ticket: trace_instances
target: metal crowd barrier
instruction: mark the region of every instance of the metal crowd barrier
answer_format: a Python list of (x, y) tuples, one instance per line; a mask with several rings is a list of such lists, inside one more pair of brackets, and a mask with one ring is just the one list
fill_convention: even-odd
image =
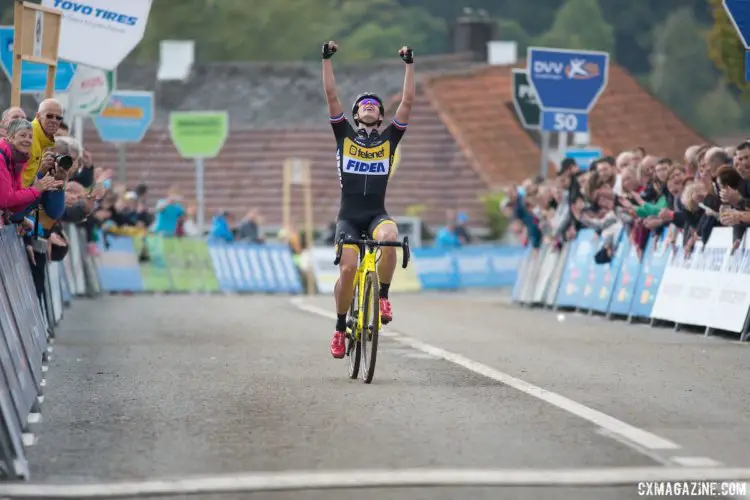
[(29, 468), (25, 456), (25, 447), (34, 443), (33, 426), (39, 419), (51, 344), (53, 340), (55, 328), (63, 318), (64, 312), (74, 296), (93, 296), (98, 288), (95, 262), (86, 254), (83, 234), (74, 226), (66, 226), (65, 233), (70, 247), (64, 262), (47, 262), (43, 294), (38, 298), (27, 253), (14, 225), (0, 228), (0, 367), (0, 463), (0, 477), (12, 480), (29, 478)]
[(217, 243), (195, 238), (173, 238), (150, 234), (145, 237), (136, 237), (108, 235), (105, 243), (100, 241), (96, 268), (99, 276), (102, 291), (114, 293), (139, 293), (143, 292), (172, 293), (200, 292), (205, 293), (272, 293), (297, 294), (302, 292), (302, 281), (289, 247), (281, 244)]
[(651, 234), (641, 257), (624, 231), (619, 237), (617, 248), (609, 264), (596, 264), (594, 257), (602, 244), (592, 230), (582, 230), (575, 240), (558, 249), (546, 246), (537, 250), (527, 249), (512, 291), (512, 301), (524, 306), (571, 310), (602, 314), (609, 318), (625, 318), (630, 322), (638, 320), (671, 324), (678, 330), (685, 326), (703, 328), (706, 335), (719, 331), (737, 334), (742, 342), (750, 337), (750, 240), (746, 233), (737, 250), (733, 248), (732, 228), (715, 228), (705, 245), (697, 243), (691, 253), (686, 253), (680, 236), (673, 242), (667, 241), (671, 228), (658, 235)]

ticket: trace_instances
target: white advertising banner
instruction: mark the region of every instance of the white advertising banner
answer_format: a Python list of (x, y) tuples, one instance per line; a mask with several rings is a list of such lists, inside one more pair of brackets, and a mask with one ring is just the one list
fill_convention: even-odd
[(153, 0), (84, 0), (80, 1), (58, 0), (42, 0), (43, 6), (62, 11), (62, 22), (58, 58), (68, 61), (113, 71), (124, 60), (143, 38), (151, 6)]
[(83, 65), (79, 65), (74, 78), (69, 89), (69, 107), (65, 110), (69, 110), (72, 115), (77, 116), (86, 116), (100, 113), (107, 105), (109, 98), (115, 87), (115, 72)]
[[(705, 246), (697, 243), (693, 252), (686, 258), (680, 241), (666, 268), (653, 308), (652, 317), (687, 325), (706, 326), (731, 323), (736, 325), (736, 317), (741, 316), (743, 324), (747, 311), (747, 306), (734, 305), (725, 297), (722, 301), (722, 292), (730, 278), (727, 268), (730, 261), (730, 248), (732, 244), (732, 228), (714, 228)], [(720, 313), (717, 309), (720, 303), (726, 312)], [(739, 308), (729, 315), (729, 309)], [(718, 318), (725, 313), (727, 318)], [(731, 277), (732, 282), (737, 281)], [(750, 298), (750, 293), (745, 299)]]
[(334, 247), (314, 247), (308, 257), (309, 261), (312, 266), (317, 288), (319, 293), (326, 294), (333, 293), (336, 280), (338, 279), (339, 269), (333, 263), (336, 256)]
[[(724, 262), (721, 273), (716, 285), (717, 291), (714, 295), (712, 303), (705, 309), (709, 312), (706, 326), (713, 328), (739, 333), (743, 330), (750, 306), (750, 250), (747, 236), (746, 234), (739, 248), (727, 256)], [(727, 244), (731, 244), (731, 230), (726, 229), (730, 236), (727, 240)]]

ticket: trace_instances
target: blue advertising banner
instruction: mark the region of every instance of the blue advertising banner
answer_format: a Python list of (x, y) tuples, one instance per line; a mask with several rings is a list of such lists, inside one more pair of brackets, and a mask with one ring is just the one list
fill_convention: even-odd
[[(634, 299), (631, 305), (630, 315), (634, 317), (641, 317), (646, 318), (650, 317), (654, 302), (661, 283), (661, 279), (668, 263), (671, 253), (671, 248), (666, 243), (667, 231), (663, 231), (660, 237), (652, 235), (649, 239), (644, 253), (642, 269), (634, 291)], [(654, 245), (654, 238), (658, 238), (658, 244)]]
[(603, 151), (597, 148), (593, 149), (574, 149), (573, 148), (565, 150), (565, 157), (568, 158), (574, 159), (580, 170), (584, 171), (588, 170), (594, 160), (601, 158), (603, 155)]
[(456, 263), (459, 287), (464, 288), (503, 287), (512, 285), (524, 254), (524, 249), (520, 247), (466, 247), (450, 252)]
[(99, 242), (100, 254), (98, 265), (98, 271), (101, 288), (110, 292), (139, 292), (144, 291), (144, 285), (139, 264), (132, 237), (107, 235), (108, 249), (103, 242)]
[(589, 229), (585, 229), (580, 231), (570, 250), (558, 291), (555, 304), (558, 307), (564, 307), (577, 308), (582, 301), (587, 284), (590, 280), (589, 271), (593, 264), (593, 258), (597, 248), (595, 239), (596, 235), (594, 231)]
[[(21, 75), (21, 93), (44, 93), (46, 89), (47, 75), (47, 65), (23, 61)], [(14, 28), (10, 26), (0, 26), (0, 63), (4, 72), (10, 81), (12, 80), (14, 55), (13, 51), (14, 37)], [(63, 92), (67, 91), (75, 75), (76, 65), (59, 59), (56, 72), (54, 92)]]
[(586, 309), (604, 313), (608, 312), (613, 293), (614, 288), (623, 263), (629, 252), (628, 240), (626, 232), (622, 231), (618, 237), (616, 250), (611, 262), (607, 264), (593, 264), (596, 269), (596, 278), (593, 288), (593, 293), (588, 302)]
[(228, 292), (302, 293), (302, 287), (301, 278), (294, 263), (288, 246), (282, 245), (260, 245), (239, 243), (225, 244), (213, 242), (208, 246), (220, 291)]
[(631, 243), (629, 238), (624, 238), (621, 244), (623, 255), (623, 260), (614, 286), (609, 308), (608, 312), (615, 315), (626, 316), (630, 314), (632, 300), (633, 300), (635, 288), (641, 272), (641, 260), (636, 249)]
[(93, 116), (94, 124), (102, 141), (117, 143), (136, 143), (141, 141), (153, 122), (155, 105), (153, 92), (116, 90), (111, 95), (107, 105), (100, 114)]
[(415, 268), (423, 289), (457, 289), (460, 283), (455, 259), (446, 250), (435, 248), (419, 248), (413, 250), (414, 260), (413, 264)]

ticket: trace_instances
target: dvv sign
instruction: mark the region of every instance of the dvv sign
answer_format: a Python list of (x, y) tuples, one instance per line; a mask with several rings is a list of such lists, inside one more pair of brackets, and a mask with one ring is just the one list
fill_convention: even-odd
[(744, 46), (746, 50), (745, 65), (745, 75), (746, 81), (750, 81), (750, 1), (746, 0), (723, 0), (723, 6)]
[(529, 82), (534, 89), (542, 111), (541, 118), (542, 129), (546, 131), (571, 132), (583, 132), (588, 130), (588, 115), (605, 89), (608, 82), (609, 54), (604, 52), (530, 47), (528, 50), (527, 67)]

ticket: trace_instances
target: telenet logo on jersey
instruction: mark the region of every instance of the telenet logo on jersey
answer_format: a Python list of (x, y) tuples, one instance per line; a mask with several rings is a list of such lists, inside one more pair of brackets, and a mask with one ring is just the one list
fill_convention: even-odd
[(343, 169), (344, 173), (358, 174), (363, 175), (388, 175), (390, 171), (390, 144), (387, 142), (378, 146), (369, 148), (363, 147), (346, 138), (344, 142)]

